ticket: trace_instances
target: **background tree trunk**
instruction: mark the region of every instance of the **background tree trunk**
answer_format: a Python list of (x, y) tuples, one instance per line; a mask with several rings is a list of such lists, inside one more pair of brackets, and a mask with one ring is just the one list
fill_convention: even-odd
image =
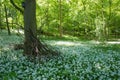
[(8, 31), (8, 35), (11, 35), (10, 29), (8, 21), (8, 15), (6, 5), (4, 4), (5, 13), (6, 23)]
[[(0, 28), (1, 30), (2, 22), (2, 8), (0, 8)], [(2, 3), (0, 1), (0, 6), (2, 6)]]
[(61, 38), (63, 33), (62, 28), (62, 4), (61, 0), (59, 0), (59, 30), (60, 36)]

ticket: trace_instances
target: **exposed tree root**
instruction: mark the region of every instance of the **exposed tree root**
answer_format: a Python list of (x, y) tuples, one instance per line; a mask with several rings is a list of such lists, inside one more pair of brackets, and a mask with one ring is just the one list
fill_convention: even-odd
[[(61, 53), (59, 50), (57, 50), (53, 47), (44, 43), (45, 42), (40, 41), (36, 39), (36, 42), (32, 44), (34, 45), (31, 45), (32, 54), (29, 55), (33, 56), (35, 56), (35, 57), (47, 55), (47, 56), (50, 55), (57, 55)], [(24, 49), (24, 44), (15, 44), (14, 46), (14, 50), (17, 50)], [(28, 54), (26, 54), (28, 55), (30, 54)], [(28, 42), (28, 44), (29, 44), (29, 43)]]
[(31, 42), (35, 42), (31, 45), (33, 46), (31, 46), (33, 51), (32, 50), (32, 55), (36, 56), (47, 55), (56, 55), (60, 54), (60, 51), (56, 50), (56, 49), (49, 45), (49, 46), (44, 43), (44, 42), (39, 40), (38, 38), (34, 36), (32, 30), (30, 29), (31, 38), (33, 41)]
[(56, 55), (60, 54), (60, 51), (56, 50), (56, 49), (49, 45), (47, 45), (43, 42), (38, 40), (39, 39), (35, 39), (35, 43), (33, 43), (32, 48), (32, 55), (34, 56), (38, 56), (36, 57), (40, 56), (39, 57), (43, 55), (47, 55), (45, 56), (52, 55)]
[(40, 40), (36, 37), (34, 36), (32, 30), (28, 30), (31, 32), (29, 32), (31, 36), (30, 37), (30, 41), (29, 42), (27, 41), (24, 42), (24, 45), (22, 44), (15, 45), (14, 48), (16, 50), (20, 49), (24, 49), (24, 55), (26, 55), (32, 57), (41, 57), (46, 56), (47, 57), (52, 56), (56, 56), (60, 54), (61, 52), (53, 47), (44, 43), (44, 42)]
[[(53, 56), (58, 56), (61, 52), (53, 47), (53, 46), (45, 44), (43, 41), (39, 41), (38, 39), (33, 39), (36, 40), (32, 42), (35, 42), (31, 45), (28, 46), (31, 47), (31, 52), (32, 50), (31, 54), (28, 53), (27, 55), (26, 53), (23, 55), (26, 55), (30, 57), (34, 57), (35, 58), (36, 57), (43, 58), (47, 57), (45, 58)], [(14, 46), (14, 50), (18, 50), (23, 49), (23, 51), (25, 47), (24, 44), (15, 44)], [(25, 44), (26, 44), (26, 43), (25, 42)], [(29, 44), (29, 43), (28, 42), (28, 44)]]

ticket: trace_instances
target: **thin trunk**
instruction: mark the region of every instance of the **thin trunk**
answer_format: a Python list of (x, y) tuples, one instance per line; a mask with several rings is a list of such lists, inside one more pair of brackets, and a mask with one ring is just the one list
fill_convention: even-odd
[(49, 30), (49, 20), (48, 9), (46, 11), (46, 23)]
[[(83, 7), (84, 13), (84, 23), (87, 24), (87, 20), (86, 15), (87, 17), (86, 12), (86, 1), (82, 0)], [(84, 28), (84, 34), (85, 34), (84, 38), (86, 38), (86, 33), (87, 35), (86, 30), (88, 28)]]
[(112, 2), (113, 1), (109, 0), (109, 21), (111, 18), (111, 10), (112, 12), (111, 5), (112, 7)]
[(102, 37), (101, 35), (102, 41), (106, 40), (106, 29), (104, 16), (104, 0), (102, 0), (101, 3), (101, 7), (102, 7), (101, 11), (102, 23), (102, 31), (101, 33)]
[[(2, 9), (1, 7), (0, 10), (0, 29), (2, 26)], [(0, 6), (2, 7), (2, 4), (0, 0)]]
[[(0, 7), (0, 29), (2, 26), (2, 9)], [(1, 6), (1, 2), (0, 4)]]
[(48, 28), (49, 30), (49, 1), (47, 1), (47, 6), (46, 15), (46, 19)]
[(13, 19), (13, 14), (12, 17), (12, 30), (13, 28), (13, 22), (14, 24)]
[(6, 23), (8, 31), (8, 35), (11, 35), (10, 29), (8, 21), (8, 15), (6, 5), (4, 4), (5, 13)]
[[(14, 16), (16, 15), (13, 14), (11, 14), (12, 19), (12, 23), (11, 26), (13, 30), (14, 26), (14, 20), (16, 20), (15, 17)], [(16, 17), (17, 17), (18, 16), (16, 16)], [(16, 21), (16, 22), (17, 22), (18, 21)]]
[(110, 32), (109, 29), (111, 25), (110, 24), (111, 19), (111, 15), (112, 9), (111, 10), (112, 6), (111, 8), (112, 4), (112, 2), (113, 1), (109, 0), (109, 12), (108, 25), (108, 34), (107, 32), (108, 36), (106, 37), (110, 38), (109, 37)]
[(59, 27), (60, 37), (62, 37), (62, 9), (61, 0), (59, 0)]
[[(45, 21), (46, 19), (45, 24), (48, 28), (49, 30), (49, 18), (48, 11), (49, 5), (45, 11)], [(42, 26), (43, 26), (43, 25), (42, 24)]]

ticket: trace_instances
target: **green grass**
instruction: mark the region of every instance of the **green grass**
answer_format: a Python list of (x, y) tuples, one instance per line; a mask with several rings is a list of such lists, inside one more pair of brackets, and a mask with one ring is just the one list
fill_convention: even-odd
[(23, 51), (24, 50), (16, 50), (18, 51), (13, 50), (12, 44), (20, 43), (24, 40), (21, 37), (14, 34), (10, 36), (8, 36), (6, 32), (2, 32), (4, 33), (0, 33), (0, 80), (119, 80), (120, 78), (120, 44), (103, 44), (105, 45), (95, 43), (94, 41), (70, 41), (72, 40), (68, 41), (62, 40), (62, 39), (58, 41), (57, 39), (51, 40), (53, 39), (47, 40), (46, 38), (45, 42), (61, 50), (62, 52), (61, 56), (51, 59), (45, 60), (47, 59), (41, 59), (41, 61), (38, 61), (37, 58), (35, 63), (34, 63), (30, 61), (24, 56), (22, 55)]

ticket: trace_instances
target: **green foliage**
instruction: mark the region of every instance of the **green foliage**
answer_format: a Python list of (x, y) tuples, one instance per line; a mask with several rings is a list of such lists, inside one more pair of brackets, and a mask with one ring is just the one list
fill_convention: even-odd
[[(119, 38), (120, 33), (119, 26), (120, 18), (120, 14), (119, 9), (120, 11), (120, 1), (118, 0), (94, 0), (62, 0), (61, 5), (62, 12), (61, 13), (62, 20), (61, 23), (63, 30), (63, 35), (70, 35), (79, 37), (83, 37), (86, 39), (97, 39), (103, 41), (107, 39), (105, 38), (111, 38), (111, 37), (115, 38)], [(37, 7), (36, 11), (37, 25), (38, 25), (37, 30), (43, 30), (41, 31), (52, 35), (56, 35), (54, 36), (61, 34), (58, 32), (60, 32), (58, 28), (59, 28), (59, 10), (60, 12), (59, 7), (60, 9), (59, 1), (55, 0), (40, 0), (42, 1), (37, 0)], [(10, 27), (14, 28), (18, 28), (17, 29), (24, 25), (24, 23), (22, 15), (10, 4), (9, 0), (1, 0), (0, 6), (1, 4), (0, 13), (0, 20), (1, 18), (0, 24), (0, 28), (2, 28), (6, 25), (5, 21), (4, 8), (4, 4), (7, 6), (8, 10), (8, 17)], [(18, 5), (21, 9), (21, 2), (25, 0), (17, 0), (19, 1), (15, 1), (16, 5)], [(47, 35), (46, 33), (45, 35)], [(13, 23), (15, 24), (12, 24)]]
[(22, 40), (19, 36), (13, 35), (9, 36), (5, 34), (6, 32), (4, 34), (0, 34), (0, 79), (3, 80), (10, 80), (8, 79), (15, 80), (59, 80), (64, 80), (62, 79), (69, 80), (67, 79), (76, 80), (105, 80), (119, 80), (120, 78), (120, 49), (119, 51), (120, 45), (118, 44), (114, 45), (110, 44), (102, 45), (90, 42), (86, 42), (74, 41), (75, 42), (67, 41), (57, 41), (49, 40), (45, 42), (48, 43), (55, 47), (60, 49), (63, 53), (60, 57), (50, 58), (46, 59), (42, 58), (41, 60), (36, 59), (36, 61), (34, 62), (29, 61), (26, 57), (22, 55), (23, 50), (14, 51), (10, 44), (16, 43), (20, 43), (23, 41)]

